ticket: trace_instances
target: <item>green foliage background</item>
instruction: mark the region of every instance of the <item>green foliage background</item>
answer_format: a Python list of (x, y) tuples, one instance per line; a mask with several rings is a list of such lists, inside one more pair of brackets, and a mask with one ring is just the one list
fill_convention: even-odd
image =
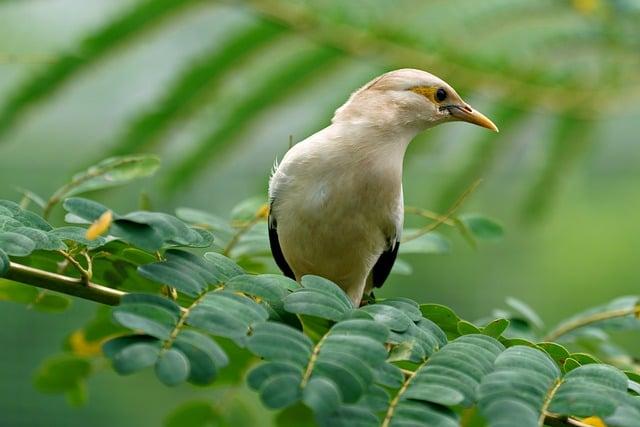
[[(450, 305), (467, 318), (482, 317), (511, 294), (530, 303), (550, 322), (624, 294), (637, 293), (640, 226), (636, 218), (640, 202), (638, 133), (640, 108), (639, 9), (638, 1), (393, 1), (253, 1), (249, 2), (56, 0), (0, 2), (0, 192), (0, 198), (18, 199), (13, 185), (49, 195), (73, 173), (110, 154), (146, 151), (160, 154), (165, 163), (154, 179), (130, 188), (96, 195), (111, 207), (126, 212), (137, 206), (141, 190), (147, 193), (155, 209), (169, 211), (184, 204), (224, 215), (240, 200), (265, 192), (267, 176), (274, 158), (285, 153), (291, 134), (295, 142), (324, 125), (349, 92), (386, 69), (413, 66), (435, 72), (456, 87), (473, 105), (495, 119), (502, 131), (498, 138), (459, 123), (426, 133), (413, 144), (406, 158), (405, 191), (406, 203), (443, 211), (468, 184), (480, 176), (485, 182), (464, 208), (500, 218), (508, 232), (501, 242), (470, 249), (454, 234), (453, 256), (408, 256), (415, 272), (412, 276), (394, 276), (381, 292)], [(91, 399), (86, 407), (70, 410), (62, 400), (36, 393), (28, 380), (37, 366), (79, 321), (91, 317), (92, 308), (80, 302), (62, 316), (45, 315), (2, 303), (0, 340), (13, 350), (0, 354), (0, 413), (8, 425), (37, 425), (54, 419), (81, 426), (89, 416), (95, 425), (159, 425), (163, 414), (148, 411), (149, 404), (171, 408), (194, 395), (211, 397), (204, 391), (191, 388), (163, 389), (148, 373), (123, 380), (105, 371), (90, 380)], [(255, 395), (246, 392), (239, 401), (256, 408)]]

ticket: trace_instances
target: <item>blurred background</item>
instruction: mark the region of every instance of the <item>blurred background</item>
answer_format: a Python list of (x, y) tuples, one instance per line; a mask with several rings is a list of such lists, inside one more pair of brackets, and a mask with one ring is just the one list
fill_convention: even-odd
[[(135, 210), (143, 193), (157, 211), (187, 206), (223, 215), (244, 198), (265, 195), (270, 167), (294, 143), (328, 124), (334, 109), (343, 103), (351, 92), (382, 72), (403, 67), (423, 68), (447, 80), (473, 105), (491, 117), (501, 129), (499, 136), (464, 124), (448, 124), (428, 132), (413, 142), (405, 158), (405, 203), (443, 213), (476, 178), (484, 181), (460, 211), (486, 214), (504, 224), (505, 238), (473, 249), (454, 233), (450, 255), (405, 257), (415, 272), (408, 276), (394, 275), (380, 292), (449, 305), (466, 318), (478, 318), (503, 305), (505, 296), (514, 296), (535, 307), (549, 326), (573, 313), (622, 295), (638, 293), (640, 278), (640, 0), (352, 0), (266, 0), (244, 1), (164, 0), (4, 0), (0, 6), (0, 198), (19, 200), (19, 187), (47, 196), (76, 172), (110, 155), (147, 152), (160, 154), (164, 165), (154, 178), (132, 186), (94, 195), (118, 211)], [(46, 356), (55, 353), (66, 335), (93, 314), (92, 304), (76, 301), (71, 310), (56, 316), (27, 311), (24, 307), (0, 302), (0, 426), (83, 425), (153, 426), (162, 424), (163, 414), (194, 395), (217, 400), (219, 391), (186, 386), (167, 390), (146, 373), (123, 379), (106, 370), (89, 380), (89, 403), (82, 408), (70, 408), (62, 397), (38, 394), (31, 384), (32, 373)], [(231, 398), (240, 415), (257, 406), (253, 393), (242, 393)], [(408, 217), (409, 226), (423, 223)]]

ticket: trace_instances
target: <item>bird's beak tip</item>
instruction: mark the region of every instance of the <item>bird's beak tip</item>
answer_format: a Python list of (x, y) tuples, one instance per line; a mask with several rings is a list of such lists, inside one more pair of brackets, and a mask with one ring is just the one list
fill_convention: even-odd
[(451, 114), (455, 119), (477, 125), (485, 128), (497, 133), (499, 133), (499, 128), (488, 118), (477, 110), (473, 109), (467, 105), (461, 106), (452, 106), (455, 108), (450, 108), (449, 110)]

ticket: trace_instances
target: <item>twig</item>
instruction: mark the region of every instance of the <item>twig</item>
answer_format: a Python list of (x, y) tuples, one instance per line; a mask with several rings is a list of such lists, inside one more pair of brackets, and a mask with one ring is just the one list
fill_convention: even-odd
[(421, 236), (433, 231), (443, 224), (447, 221), (451, 219), (452, 215), (456, 212), (467, 198), (475, 191), (482, 181), (482, 179), (478, 179), (471, 184), (459, 197), (448, 210), (444, 216), (442, 216), (436, 221), (427, 225), (412, 235), (407, 237), (403, 240), (403, 244), (408, 241), (413, 240)]
[(543, 341), (555, 341), (560, 337), (582, 327), (601, 321), (632, 315), (640, 316), (640, 306), (635, 306), (633, 307), (596, 313), (561, 325), (549, 333), (544, 337)]
[(15, 281), (24, 284), (47, 289), (65, 294), (108, 305), (118, 305), (125, 292), (100, 285), (90, 282), (85, 282), (80, 278), (74, 278), (38, 269), (13, 262), (10, 262), (9, 270), (3, 278)]
[(88, 265), (86, 269), (69, 253), (65, 251), (61, 250), (57, 251), (64, 256), (67, 261), (71, 264), (80, 272), (82, 279), (82, 283), (89, 283), (92, 278), (92, 268), (90, 259), (86, 253), (87, 252), (83, 252), (87, 261)]
[(416, 370), (411, 372), (405, 380), (402, 386), (394, 397), (392, 401), (391, 401), (384, 419), (380, 427), (389, 427), (394, 414), (395, 414), (395, 410), (401, 399), (403, 395), (407, 390), (412, 381), (420, 370), (427, 364), (428, 360), (417, 367)]

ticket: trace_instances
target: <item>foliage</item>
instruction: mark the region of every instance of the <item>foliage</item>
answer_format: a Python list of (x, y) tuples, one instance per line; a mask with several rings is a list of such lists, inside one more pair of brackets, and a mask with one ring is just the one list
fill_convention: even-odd
[[(640, 418), (640, 370), (622, 348), (615, 347), (606, 337), (608, 330), (640, 330), (640, 297), (626, 297), (573, 317), (545, 334), (541, 319), (528, 305), (508, 298), (507, 307), (473, 323), (462, 319), (450, 308), (436, 304), (421, 304), (403, 297), (372, 300), (366, 305), (356, 308), (337, 285), (320, 277), (304, 276), (299, 284), (278, 274), (267, 274), (264, 206), (254, 199), (236, 207), (230, 221), (191, 209), (180, 208), (177, 216), (143, 210), (122, 215), (97, 202), (70, 196), (62, 202), (70, 226), (54, 227), (39, 215), (12, 201), (0, 202), (0, 298), (56, 312), (67, 308), (68, 298), (30, 285), (115, 305), (110, 311), (99, 306), (95, 318), (69, 335), (64, 353), (47, 360), (35, 375), (35, 387), (46, 393), (64, 393), (71, 404), (83, 404), (87, 379), (95, 372), (97, 363), (105, 357), (116, 372), (125, 376), (152, 367), (161, 383), (171, 387), (183, 383), (240, 387), (244, 382), (259, 395), (264, 406), (278, 411), (278, 423), (295, 416), (296, 422), (326, 426), (494, 426), (593, 425), (594, 421), (612, 427), (636, 427)], [(444, 235), (434, 238), (434, 227), (446, 224), (471, 239), (493, 239), (503, 234), (499, 224), (476, 214), (453, 215), (459, 204), (442, 216), (420, 208), (414, 212), (433, 221), (418, 232), (410, 252), (435, 253), (448, 248)], [(228, 419), (227, 407), (199, 400), (184, 404), (167, 417), (167, 425), (200, 426)], [(114, 181), (94, 179), (89, 189), (111, 186)], [(146, 168), (137, 168), (127, 180), (148, 175)], [(126, 157), (99, 164), (127, 163)]]
[[(552, 110), (558, 118), (546, 137), (549, 141), (546, 166), (535, 179), (522, 203), (522, 212), (529, 218), (538, 217), (547, 207), (559, 184), (559, 175), (587, 153), (596, 120), (616, 113), (637, 101), (637, 85), (638, 9), (634, 1), (572, 1), (530, 0), (481, 2), (466, 0), (424, 2), (415, 0), (387, 2), (374, 0), (342, 1), (320, 1), (255, 0), (244, 2), (206, 2), (199, 0), (142, 0), (128, 4), (114, 18), (91, 31), (48, 64), (15, 87), (0, 107), (0, 136), (17, 127), (29, 110), (54, 99), (54, 94), (76, 83), (77, 75), (103, 69), (94, 65), (112, 56), (128, 54), (143, 35), (150, 38), (184, 25), (186, 13), (211, 13), (214, 28), (232, 12), (243, 17), (242, 23), (195, 58), (184, 57), (177, 71), (159, 90), (150, 104), (131, 112), (124, 126), (104, 146), (105, 155), (121, 155), (137, 151), (157, 151), (168, 144), (174, 161), (171, 170), (164, 175), (165, 188), (173, 192), (181, 190), (225, 153), (263, 113), (308, 88), (314, 78), (330, 74), (336, 66), (349, 64), (354, 59), (371, 63), (372, 72), (410, 66), (428, 69), (452, 82), (465, 95), (490, 94), (490, 111), (503, 132), (489, 144), (482, 143), (487, 136), (477, 133), (478, 143), (466, 145), (471, 163), (441, 190), (436, 208), (443, 209), (471, 180), (487, 175), (500, 156), (508, 156), (519, 148), (510, 143), (510, 131), (542, 110)], [(209, 120), (187, 141), (174, 137), (213, 107), (223, 106), (222, 120)], [(269, 58), (272, 49), (285, 41), (291, 45), (292, 57), (278, 60), (277, 66), (266, 66), (256, 58)], [(309, 132), (328, 122), (329, 114), (344, 97), (343, 93), (321, 109), (309, 125)], [(236, 95), (223, 92), (228, 76), (249, 75), (242, 85), (247, 87)], [(330, 82), (329, 90), (338, 85)]]

